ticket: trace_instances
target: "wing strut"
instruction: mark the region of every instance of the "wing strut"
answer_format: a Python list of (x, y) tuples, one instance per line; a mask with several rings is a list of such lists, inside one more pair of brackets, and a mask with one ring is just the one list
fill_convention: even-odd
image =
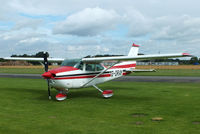
[(118, 61), (114, 63), (109, 67), (104, 70), (103, 70), (89, 81), (82, 86), (83, 87), (84, 87), (88, 84), (90, 83), (102, 74), (115, 65), (119, 63), (119, 61)]
[(93, 87), (100, 91), (102, 94), (103, 92), (103, 91), (95, 85), (93, 85)]

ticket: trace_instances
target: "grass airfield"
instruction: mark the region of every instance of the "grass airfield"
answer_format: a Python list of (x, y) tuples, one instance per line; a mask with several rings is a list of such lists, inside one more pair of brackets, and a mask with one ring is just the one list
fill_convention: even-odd
[[(20, 134), (30, 133), (37, 134), (47, 134), (45, 133), (53, 134), (57, 133), (62, 134), (113, 134), (134, 134), (132, 133), (141, 134), (196, 134), (200, 133), (200, 88), (200, 83), (182, 83), (134, 82), (109, 82), (99, 85), (100, 88), (114, 90), (114, 96), (109, 99), (103, 99), (98, 91), (93, 88), (86, 88), (78, 90), (71, 90), (68, 95), (68, 99), (62, 102), (57, 102), (53, 97), (53, 100), (48, 100), (46, 80), (4, 78), (0, 78), (1, 87), (0, 88), (1, 93), (0, 108), (0, 133), (3, 134), (11, 133)], [(163, 121), (152, 121), (152, 117), (162, 117)], [(54, 97), (57, 92), (52, 88), (52, 95)]]

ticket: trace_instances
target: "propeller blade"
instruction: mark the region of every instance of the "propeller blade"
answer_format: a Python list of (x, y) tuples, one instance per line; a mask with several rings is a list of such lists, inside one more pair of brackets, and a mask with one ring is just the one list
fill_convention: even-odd
[(48, 70), (48, 62), (47, 57), (47, 53), (48, 52), (44, 53), (44, 60), (45, 72), (49, 71)]
[(49, 79), (47, 79), (48, 87), (48, 95), (50, 100), (51, 98), (50, 88), (51, 88), (49, 83)]
[[(44, 62), (45, 72), (48, 72), (48, 65), (49, 65), (47, 57), (48, 57), (47, 51), (45, 54), (44, 52)], [(48, 91), (48, 95), (50, 100), (51, 99), (51, 95), (50, 90), (51, 86), (50, 88), (50, 81), (51, 80), (47, 79)]]

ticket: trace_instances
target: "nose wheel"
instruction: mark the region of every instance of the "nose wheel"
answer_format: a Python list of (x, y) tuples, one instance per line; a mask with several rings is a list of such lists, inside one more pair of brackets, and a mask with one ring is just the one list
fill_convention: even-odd
[(109, 98), (113, 96), (113, 91), (111, 90), (105, 90), (103, 91), (95, 85), (92, 86), (102, 93), (102, 96), (105, 98)]
[(56, 96), (56, 100), (61, 101), (65, 100), (67, 97), (67, 93), (63, 91), (59, 91), (59, 92)]

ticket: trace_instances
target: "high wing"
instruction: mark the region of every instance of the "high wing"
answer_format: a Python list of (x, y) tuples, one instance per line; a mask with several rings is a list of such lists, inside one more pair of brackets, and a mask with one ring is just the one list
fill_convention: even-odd
[[(2, 59), (7, 60), (14, 60), (27, 61), (34, 61), (43, 62), (44, 60), (44, 58), (35, 58), (21, 57), (5, 57)], [(48, 62), (61, 62), (65, 60), (62, 58), (47, 58), (48, 60)]]
[(193, 56), (187, 53), (177, 53), (175, 54), (162, 54), (150, 55), (146, 55), (130, 56), (120, 56), (108, 57), (104, 57), (88, 58), (82, 58), (82, 62), (87, 63), (99, 63), (105, 61), (119, 61), (117, 62), (121, 61), (132, 60), (138, 61), (139, 60), (144, 60), (159, 59), (171, 58), (182, 57), (191, 57)]

